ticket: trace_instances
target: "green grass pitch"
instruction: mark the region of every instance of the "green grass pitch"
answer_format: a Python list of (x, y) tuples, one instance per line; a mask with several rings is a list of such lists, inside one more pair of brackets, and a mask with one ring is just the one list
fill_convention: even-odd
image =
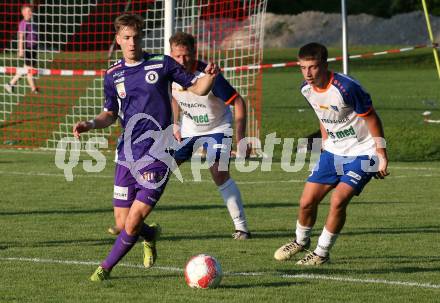
[[(68, 182), (54, 163), (54, 154), (50, 152), (0, 150), (0, 302), (294, 302), (437, 302), (440, 295), (439, 219), (440, 215), (440, 161), (440, 125), (425, 125), (420, 114), (425, 110), (432, 110), (434, 119), (439, 119), (440, 86), (433, 66), (431, 52), (423, 51), (414, 55), (390, 55), (388, 59), (383, 58), (352, 62), (352, 73), (370, 92), (383, 121), (390, 146), (390, 176), (384, 180), (371, 180), (361, 196), (354, 198), (348, 209), (347, 224), (332, 251), (331, 264), (315, 268), (300, 268), (293, 262), (278, 262), (273, 259), (273, 251), (293, 237), (298, 201), (304, 181), (308, 174), (307, 165), (300, 172), (288, 173), (282, 170), (279, 161), (280, 149), (276, 150), (271, 172), (261, 172), (261, 165), (253, 173), (239, 173), (232, 162), (232, 174), (241, 190), (253, 239), (248, 241), (234, 241), (231, 237), (233, 226), (219, 193), (206, 171), (202, 171), (202, 182), (193, 182), (190, 165), (186, 164), (181, 168), (185, 182), (181, 183), (173, 177), (156, 209), (146, 222), (160, 222), (164, 233), (158, 244), (159, 259), (154, 267), (148, 270), (141, 268), (141, 245), (137, 245), (112, 272), (112, 279), (103, 283), (90, 283), (88, 278), (110, 249), (115, 238), (105, 232), (113, 222), (111, 203), (114, 165), (108, 153), (106, 169), (99, 173), (85, 173), (81, 161), (75, 169), (73, 182)], [(318, 122), (297, 90), (301, 79), (298, 69), (270, 70), (264, 73), (263, 136), (276, 131), (280, 138), (299, 138), (315, 132)], [(219, 289), (193, 290), (186, 286), (182, 268), (191, 256), (200, 253), (209, 253), (219, 260), (225, 273)], [(312, 246), (316, 245), (328, 208), (328, 197), (320, 205), (318, 221), (313, 233)], [(268, 62), (293, 61), (295, 50), (268, 51)], [(419, 162), (397, 162), (401, 160), (419, 160)], [(83, 153), (81, 160), (91, 159)], [(340, 65), (330, 65), (338, 71)]]
[[(185, 183), (172, 179), (156, 210), (147, 222), (159, 221), (164, 230), (162, 239), (158, 242), (159, 258), (155, 267), (149, 270), (141, 268), (141, 246), (137, 245), (114, 270), (110, 281), (100, 284), (89, 283), (88, 277), (110, 249), (114, 239), (105, 229), (113, 223), (111, 205), (113, 164), (109, 158), (105, 170), (100, 173), (85, 173), (80, 164), (74, 171), (74, 182), (66, 182), (61, 171), (54, 167), (54, 155), (4, 151), (0, 153), (2, 196), (0, 206), (0, 225), (2, 229), (0, 240), (0, 302), (115, 302), (126, 299), (177, 302), (222, 302), (266, 302), (270, 300), (278, 302), (304, 301), (325, 302), (410, 302), (434, 302), (440, 293), (438, 242), (440, 208), (438, 204), (440, 177), (440, 164), (435, 162), (425, 163), (392, 163), (388, 180), (373, 180), (362, 195), (354, 199), (349, 207), (347, 223), (332, 252), (332, 263), (318, 268), (299, 268), (292, 262), (279, 263), (273, 259), (273, 251), (292, 237), (299, 197), (307, 170), (296, 173), (287, 173), (281, 170), (278, 162), (274, 162), (272, 172), (262, 172), (259, 168), (253, 174), (239, 173), (233, 168), (233, 175), (241, 189), (250, 226), (254, 239), (247, 241), (233, 241), (230, 236), (233, 227), (218, 192), (205, 171), (201, 182), (193, 182), (189, 164), (182, 167)], [(188, 258), (199, 253), (210, 253), (219, 259), (226, 273), (219, 289), (203, 291), (190, 289), (185, 284), (182, 270)], [(313, 245), (317, 241), (328, 207), (328, 198), (321, 205), (318, 222), (313, 234)]]

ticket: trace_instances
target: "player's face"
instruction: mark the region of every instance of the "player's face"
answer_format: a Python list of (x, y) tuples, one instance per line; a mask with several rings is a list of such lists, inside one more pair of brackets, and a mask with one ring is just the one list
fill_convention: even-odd
[(300, 58), (299, 62), (300, 68), (304, 78), (308, 84), (316, 86), (322, 86), (325, 79), (324, 78), (327, 73), (327, 64), (321, 62), (317, 60), (301, 60)]
[(23, 18), (27, 21), (29, 21), (32, 17), (32, 9), (30, 7), (27, 7), (23, 8), (21, 12), (23, 16)]
[(171, 54), (170, 52), (171, 57), (184, 67), (187, 71), (191, 71), (195, 61), (195, 56), (194, 51), (189, 50), (188, 47), (184, 46), (178, 45), (173, 44), (171, 47)]
[(142, 49), (141, 45), (142, 41), (142, 35), (134, 29), (130, 27), (124, 27), (119, 30), (116, 36), (116, 40), (118, 44), (121, 48), (125, 61), (130, 64), (137, 62), (141, 59), (142, 53)]

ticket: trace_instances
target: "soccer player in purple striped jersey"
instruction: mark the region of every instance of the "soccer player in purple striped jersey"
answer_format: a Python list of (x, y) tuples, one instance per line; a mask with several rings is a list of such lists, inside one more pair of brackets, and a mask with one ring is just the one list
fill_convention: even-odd
[(310, 245), (310, 236), (317, 217), (318, 206), (327, 193), (333, 190), (330, 200), (330, 209), (322, 232), (318, 240), (316, 249), (297, 262), (298, 265), (319, 265), (329, 261), (329, 253), (345, 223), (347, 206), (354, 195), (359, 195), (364, 187), (373, 176), (382, 179), (388, 175), (387, 167), (388, 162), (382, 123), (373, 106), (370, 96), (357, 81), (345, 75), (329, 71), (327, 61), (328, 53), (326, 47), (317, 43), (310, 43), (301, 48), (298, 55), (301, 70), (305, 80), (301, 88), (301, 92), (315, 112), (319, 120), (322, 137), (322, 152), (318, 163), (307, 180), (300, 200), (300, 204), (296, 227), (296, 238), (278, 249), (274, 255), (275, 259), (282, 261), (290, 259), (296, 254), (307, 249)]
[(169, 56), (149, 54), (142, 51), (142, 30), (145, 25), (143, 18), (138, 15), (123, 14), (115, 20), (116, 42), (121, 47), (123, 58), (109, 68), (104, 78), (104, 89), (105, 99), (104, 110), (94, 120), (78, 122), (73, 129), (74, 134), (78, 139), (81, 133), (110, 126), (119, 118), (123, 130), (117, 148), (117, 163), (115, 171), (114, 196), (113, 202), (115, 211), (115, 216), (122, 229), (107, 257), (90, 277), (91, 281), (100, 281), (108, 279), (113, 268), (134, 245), (140, 236), (144, 239), (144, 267), (150, 267), (154, 264), (156, 257), (155, 243), (160, 233), (160, 228), (157, 224), (147, 225), (143, 221), (151, 212), (162, 194), (168, 180), (170, 170), (164, 158), (155, 149), (154, 135), (146, 138), (147, 134), (156, 132), (160, 134), (160, 139), (171, 124), (172, 111), (169, 92), (171, 83), (176, 82), (198, 95), (206, 95), (211, 89), (219, 70), (215, 64), (209, 63), (205, 70), (206, 75), (202, 78), (196, 78), (194, 74), (187, 72), (174, 60)]

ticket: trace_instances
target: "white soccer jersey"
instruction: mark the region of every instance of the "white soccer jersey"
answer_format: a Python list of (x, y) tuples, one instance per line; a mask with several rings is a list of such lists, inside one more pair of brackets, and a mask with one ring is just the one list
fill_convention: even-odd
[[(205, 96), (199, 96), (183, 88), (178, 84), (173, 81), (172, 88), (172, 95), (179, 105), (182, 111), (183, 115), (181, 123), (181, 133), (182, 137), (191, 137), (217, 133), (223, 133), (228, 136), (232, 136), (232, 114), (229, 105), (235, 99), (238, 94), (220, 73), (216, 79), (212, 90)], [(206, 66), (203, 62), (198, 61), (197, 70), (193, 73), (199, 78), (204, 75), (203, 71)]]
[(369, 114), (373, 109), (370, 95), (361, 87), (359, 83), (347, 76), (337, 73), (332, 73), (328, 86), (324, 89), (319, 89), (304, 82), (301, 88), (301, 92), (313, 108), (320, 121), (327, 131), (328, 137), (324, 145), (324, 149), (336, 155), (345, 156), (372, 155), (376, 154), (375, 142), (368, 129), (366, 122), (361, 117)]

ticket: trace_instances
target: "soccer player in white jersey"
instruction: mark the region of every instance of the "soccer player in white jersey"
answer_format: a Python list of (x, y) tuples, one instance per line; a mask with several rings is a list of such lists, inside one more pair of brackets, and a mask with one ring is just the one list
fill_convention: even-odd
[[(213, 180), (217, 186), (235, 226), (235, 231), (232, 235), (234, 239), (242, 240), (250, 238), (249, 232), (239, 189), (229, 173), (229, 155), (231, 150), (232, 136), (232, 114), (229, 106), (234, 105), (236, 137), (237, 142), (244, 138), (246, 126), (246, 106), (243, 99), (221, 74), (219, 74), (210, 93), (205, 96), (199, 96), (183, 88), (174, 81), (172, 85), (173, 111), (176, 139), (182, 142), (183, 146), (177, 150), (174, 156), (178, 165), (191, 158), (193, 153), (198, 148), (198, 142), (212, 142), (205, 144), (208, 162), (212, 165), (210, 169)], [(193, 72), (198, 77), (203, 77), (206, 63), (196, 60), (195, 40), (193, 36), (179, 31), (169, 39), (171, 50), (171, 56), (189, 72)], [(249, 149), (243, 152), (238, 150), (239, 155), (248, 153)], [(225, 159), (223, 170), (221, 166), (221, 159)], [(180, 112), (183, 114), (180, 122)]]
[(329, 261), (329, 253), (345, 223), (347, 206), (354, 195), (359, 195), (364, 187), (373, 176), (381, 179), (388, 175), (387, 168), (388, 163), (383, 129), (382, 124), (372, 104), (370, 96), (361, 86), (358, 82), (345, 75), (329, 71), (327, 61), (328, 53), (326, 47), (317, 43), (310, 43), (301, 48), (298, 55), (301, 70), (305, 80), (301, 87), (301, 92), (314, 110), (319, 120), (322, 137), (322, 151), (319, 161), (311, 174), (308, 178), (301, 197), (296, 226), (296, 238), (278, 249), (274, 255), (275, 259), (282, 261), (290, 259), (296, 254), (309, 248), (311, 232), (317, 217), (318, 206), (327, 193), (333, 190), (330, 200), (329, 212), (322, 232), (320, 236), (315, 250), (307, 253), (304, 258), (298, 261), (297, 265), (319, 265)]

